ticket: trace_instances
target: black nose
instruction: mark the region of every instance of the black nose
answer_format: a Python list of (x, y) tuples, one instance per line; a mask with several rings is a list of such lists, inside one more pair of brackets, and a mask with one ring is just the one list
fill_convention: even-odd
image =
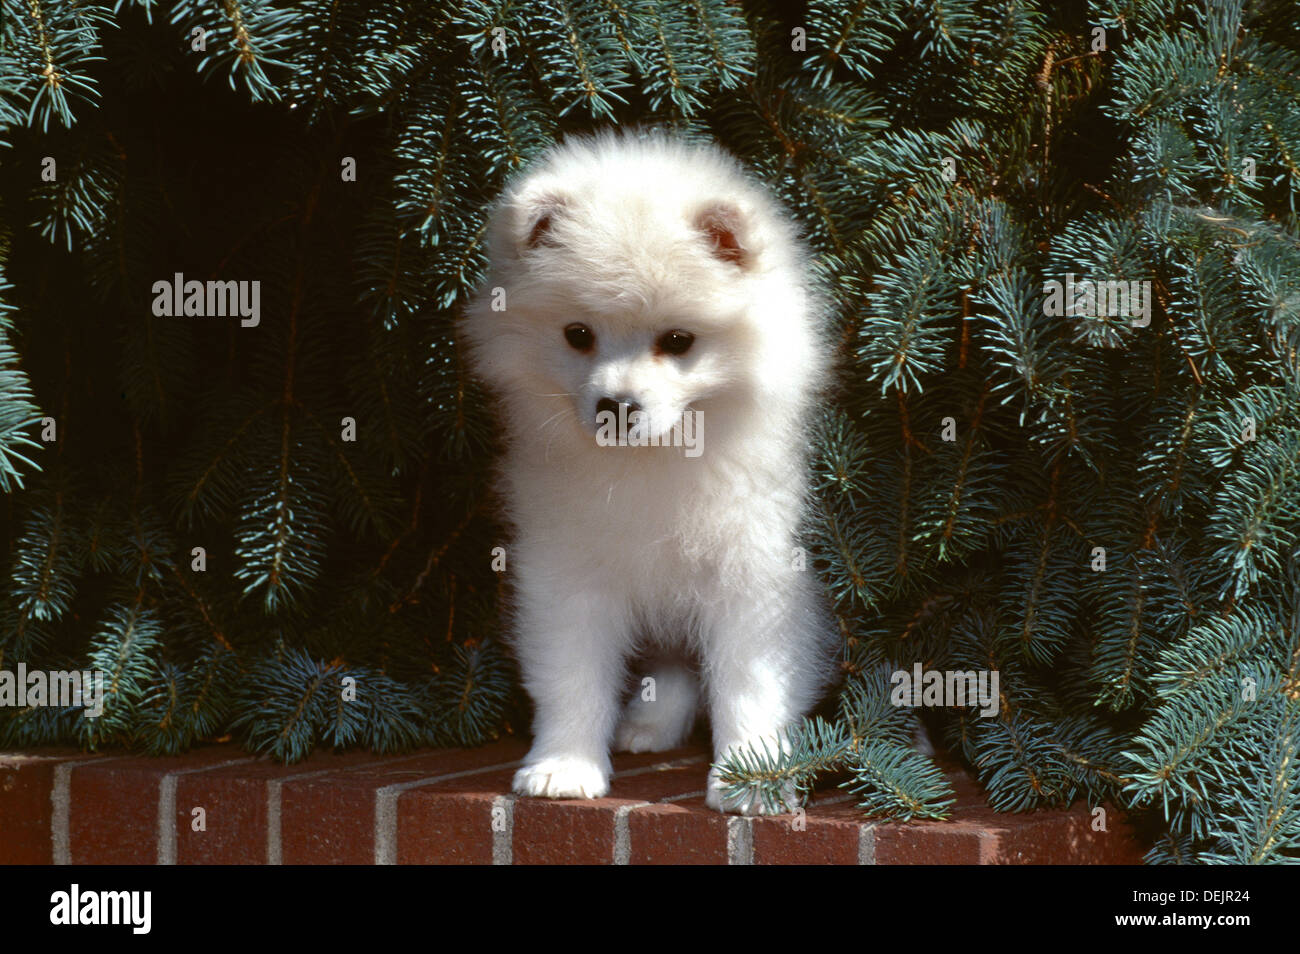
[(628, 419), (634, 413), (642, 410), (641, 406), (634, 402), (621, 402), (609, 397), (603, 397), (597, 402), (596, 409), (598, 415), (607, 411), (613, 414), (617, 420), (619, 413), (619, 408), (620, 404), (625, 404), (627, 408), (626, 413)]

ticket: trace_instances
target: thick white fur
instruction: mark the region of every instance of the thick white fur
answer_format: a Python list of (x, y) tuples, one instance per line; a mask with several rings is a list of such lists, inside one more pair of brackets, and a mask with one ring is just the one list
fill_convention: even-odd
[[(814, 570), (796, 568), (797, 532), (804, 510), (808, 418), (828, 369), (819, 331), (821, 304), (808, 288), (806, 256), (786, 213), (723, 152), (657, 134), (606, 134), (557, 146), (509, 187), (493, 211), (489, 233), (490, 274), (461, 326), (475, 371), (497, 397), (506, 440), (499, 487), (516, 535), (508, 552), (515, 646), (525, 684), (535, 704), (534, 743), (513, 784), (519, 794), (559, 798), (603, 796), (608, 790), (610, 743), (631, 751), (660, 751), (683, 743), (702, 700), (711, 718), (715, 761), (737, 746), (777, 747), (781, 732), (809, 710), (830, 679), (836, 638), (821, 605)], [(681, 447), (599, 446), (594, 438), (596, 403), (603, 396), (639, 402), (659, 432), (689, 409), (703, 416), (702, 454), (690, 458)], [(702, 223), (722, 218), (743, 250), (739, 264), (716, 252)], [(655, 352), (654, 341), (670, 329), (695, 334), (691, 350), (678, 358)], [(593, 330), (597, 344), (587, 355), (566, 344), (564, 328), (575, 321)], [(761, 813), (761, 804), (725, 803), (715, 772), (710, 774), (707, 803), (721, 810)], [(654, 702), (642, 701), (644, 675), (654, 677)], [(647, 657), (652, 670), (628, 668)]]

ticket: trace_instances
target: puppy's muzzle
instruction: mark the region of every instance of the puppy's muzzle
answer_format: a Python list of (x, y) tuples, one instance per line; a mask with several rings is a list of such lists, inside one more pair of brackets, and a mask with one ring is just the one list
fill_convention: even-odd
[(606, 411), (613, 414), (616, 420), (630, 420), (632, 414), (642, 412), (642, 406), (632, 401), (619, 400), (609, 397), (603, 397), (596, 403), (596, 411), (598, 416)]

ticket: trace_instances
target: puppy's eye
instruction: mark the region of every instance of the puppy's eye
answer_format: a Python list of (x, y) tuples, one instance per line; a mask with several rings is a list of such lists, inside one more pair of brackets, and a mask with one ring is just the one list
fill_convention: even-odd
[(671, 355), (681, 355), (687, 352), (695, 340), (693, 335), (688, 332), (677, 330), (666, 332), (656, 342), (658, 350)]
[(575, 323), (567, 326), (564, 330), (565, 339), (575, 350), (586, 352), (594, 346), (594, 335), (589, 328), (579, 323)]

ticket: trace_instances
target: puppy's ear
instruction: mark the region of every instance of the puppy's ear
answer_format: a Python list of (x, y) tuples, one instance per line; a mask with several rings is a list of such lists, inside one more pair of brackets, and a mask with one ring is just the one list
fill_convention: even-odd
[(553, 228), (556, 218), (564, 212), (567, 204), (563, 197), (552, 193), (543, 193), (526, 199), (522, 202), (519, 217), (522, 228), (520, 239), (520, 249), (533, 249), (543, 245), (559, 245), (553, 234)]
[(697, 212), (694, 222), (695, 228), (703, 234), (709, 243), (711, 254), (720, 260), (746, 269), (753, 261), (753, 251), (748, 232), (748, 224), (744, 216), (736, 206), (726, 202), (714, 202)]

